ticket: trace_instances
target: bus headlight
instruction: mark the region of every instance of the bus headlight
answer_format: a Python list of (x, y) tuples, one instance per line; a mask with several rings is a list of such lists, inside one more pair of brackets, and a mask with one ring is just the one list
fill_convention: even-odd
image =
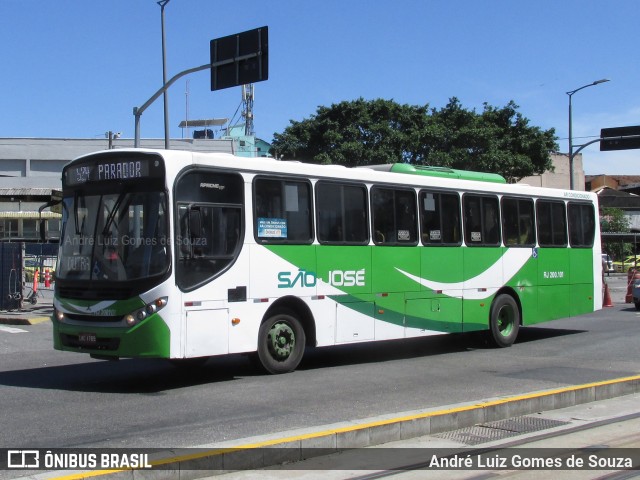
[(54, 315), (57, 321), (59, 322), (63, 322), (65, 319), (65, 314), (62, 312), (56, 309), (55, 311), (54, 309)]
[(166, 297), (161, 297), (132, 312), (124, 316), (123, 319), (127, 326), (132, 326), (140, 322), (141, 322), (149, 316), (157, 312), (166, 306), (168, 298)]

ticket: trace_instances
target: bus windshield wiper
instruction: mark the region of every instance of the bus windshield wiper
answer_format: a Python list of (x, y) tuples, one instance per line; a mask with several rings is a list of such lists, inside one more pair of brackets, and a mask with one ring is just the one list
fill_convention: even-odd
[(105, 222), (105, 226), (102, 232), (102, 236), (107, 235), (111, 226), (122, 201), (127, 194), (128, 196), (128, 192), (124, 191), (119, 194), (119, 195)]

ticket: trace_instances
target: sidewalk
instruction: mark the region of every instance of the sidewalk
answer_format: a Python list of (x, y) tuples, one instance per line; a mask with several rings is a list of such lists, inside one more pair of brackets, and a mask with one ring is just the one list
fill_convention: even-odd
[(13, 325), (32, 325), (45, 322), (50, 321), (51, 317), (53, 314), (53, 307), (50, 303), (49, 305), (37, 305), (27, 309), (11, 311), (0, 311), (0, 324)]
[(34, 305), (26, 301), (23, 302), (22, 308), (10, 311), (4, 310), (0, 310), (0, 324), (17, 325), (32, 325), (49, 321), (53, 313), (53, 289), (41, 289), (41, 296), (38, 296), (38, 303)]

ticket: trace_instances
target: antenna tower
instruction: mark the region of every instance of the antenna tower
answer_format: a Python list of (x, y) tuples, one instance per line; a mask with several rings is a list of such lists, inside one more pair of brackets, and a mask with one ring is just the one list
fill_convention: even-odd
[(253, 112), (254, 96), (254, 84), (252, 83), (250, 84), (242, 85), (242, 115), (245, 120), (245, 135), (250, 136), (254, 136), (254, 122), (253, 124), (254, 116)]

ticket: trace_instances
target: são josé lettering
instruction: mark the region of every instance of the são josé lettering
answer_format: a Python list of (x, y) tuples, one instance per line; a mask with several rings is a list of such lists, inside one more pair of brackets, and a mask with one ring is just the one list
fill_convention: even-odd
[[(317, 283), (317, 276), (315, 272), (299, 269), (298, 272), (288, 272), (286, 271), (278, 273), (278, 288), (293, 288), (297, 286), (306, 287), (315, 287)], [(365, 269), (361, 269), (357, 271), (353, 270), (344, 271), (340, 270), (328, 271), (328, 283), (333, 286), (342, 287), (365, 286)]]

